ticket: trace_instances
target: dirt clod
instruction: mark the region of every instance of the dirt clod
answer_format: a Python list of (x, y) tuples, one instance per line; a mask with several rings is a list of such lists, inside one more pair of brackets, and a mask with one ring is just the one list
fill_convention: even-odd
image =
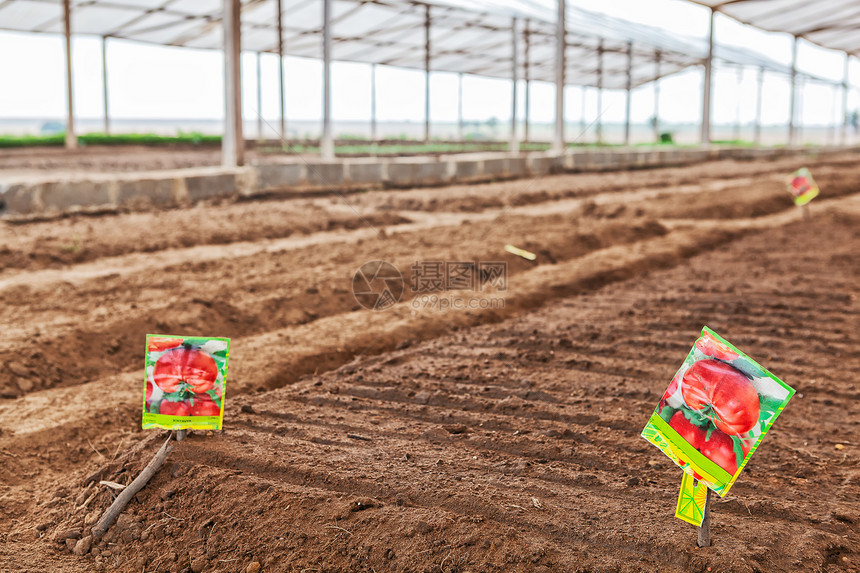
[(33, 381), (29, 378), (24, 377), (15, 378), (16, 384), (20, 391), (25, 393), (31, 391), (34, 387)]
[(205, 556), (199, 556), (191, 562), (190, 566), (192, 573), (201, 573), (207, 565), (208, 561)]
[(67, 539), (77, 539), (81, 538), (82, 534), (82, 530), (79, 528), (67, 528), (57, 530), (53, 536), (53, 540), (57, 542), (63, 542)]
[(92, 546), (92, 542), (93, 538), (90, 534), (78, 540), (74, 547), (74, 553), (79, 556), (86, 555), (90, 550)]
[(7, 369), (14, 375), (21, 378), (27, 378), (30, 374), (30, 370), (19, 362), (15, 361), (7, 363)]

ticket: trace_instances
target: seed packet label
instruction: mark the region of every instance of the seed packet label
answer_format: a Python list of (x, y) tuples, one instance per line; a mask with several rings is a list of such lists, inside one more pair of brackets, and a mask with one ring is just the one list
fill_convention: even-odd
[(796, 205), (801, 206), (807, 204), (819, 194), (819, 189), (814, 180), (809, 170), (805, 167), (799, 169), (793, 173), (788, 183), (788, 191), (792, 196)]
[(704, 514), (708, 487), (702, 482), (698, 482), (690, 475), (684, 471), (677, 504), (675, 517), (699, 527), (700, 527), (704, 518)]
[(642, 433), (644, 438), (659, 448), (682, 469), (721, 496), (726, 495), (780, 413), (793, 395), (794, 390), (713, 331), (705, 327), (659, 402)]
[(147, 334), (146, 341), (144, 393), (142, 428), (185, 429), (222, 429), (230, 339), (203, 337)]

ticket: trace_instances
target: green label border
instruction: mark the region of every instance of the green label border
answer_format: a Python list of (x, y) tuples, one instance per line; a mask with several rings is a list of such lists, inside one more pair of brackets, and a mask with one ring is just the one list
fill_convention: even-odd
[(649, 421), (663, 436), (663, 437), (682, 453), (693, 467), (700, 474), (706, 474), (714, 478), (715, 485), (724, 486), (731, 483), (733, 476), (701, 453), (690, 444), (656, 413), (652, 415)]

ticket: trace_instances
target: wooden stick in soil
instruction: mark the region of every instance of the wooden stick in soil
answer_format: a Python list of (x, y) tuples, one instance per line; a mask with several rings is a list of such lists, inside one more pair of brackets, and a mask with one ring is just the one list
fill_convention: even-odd
[(710, 522), (710, 501), (711, 491), (709, 487), (706, 492), (706, 496), (703, 514), (704, 512), (703, 520), (700, 527), (698, 529), (698, 538), (697, 543), (698, 547), (708, 547), (711, 545)]
[(802, 206), (803, 220), (806, 221), (810, 220), (810, 216), (809, 205), (808, 203)]
[(174, 447), (170, 444), (173, 434), (172, 432), (156, 454), (139, 475), (121, 492), (92, 529), (93, 540), (97, 540), (106, 532), (133, 497), (142, 489), (161, 466)]

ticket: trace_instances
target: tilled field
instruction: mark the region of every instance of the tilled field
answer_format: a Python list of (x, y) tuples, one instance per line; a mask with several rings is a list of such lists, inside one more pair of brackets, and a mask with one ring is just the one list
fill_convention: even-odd
[[(260, 562), (264, 571), (847, 571), (860, 569), (860, 414), (857, 287), (860, 275), (860, 172), (855, 155), (809, 161), (823, 192), (804, 222), (784, 192), (784, 176), (798, 165), (789, 161), (758, 163), (720, 162), (691, 167), (329, 197), (212, 204), (192, 208), (4, 224), (0, 229), (0, 333), (0, 571), (244, 571)], [(695, 548), (695, 529), (672, 517), (681, 472), (638, 434), (699, 330), (707, 323), (798, 389), (796, 395), (728, 497), (713, 505), (714, 547)], [(98, 479), (129, 483), (165, 436), (140, 430), (143, 335), (148, 331), (233, 337), (224, 432), (193, 434), (174, 449), (167, 463), (101, 542), (83, 557), (68, 550), (113, 498)], [(507, 291), (450, 291), (437, 298), (410, 295), (386, 312), (362, 310), (351, 293), (352, 275), (363, 262), (384, 259), (405, 273), (419, 261), (507, 261)], [(493, 308), (439, 311), (440, 299), (493, 299)], [(538, 254), (531, 263), (501, 250), (508, 242)]]

